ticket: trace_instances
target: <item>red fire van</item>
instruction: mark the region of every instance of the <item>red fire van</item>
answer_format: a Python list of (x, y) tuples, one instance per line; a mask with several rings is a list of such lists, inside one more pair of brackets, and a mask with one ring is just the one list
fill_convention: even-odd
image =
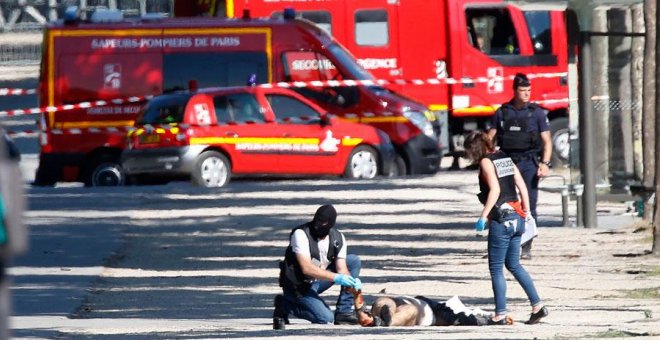
[(554, 142), (554, 162), (558, 164), (568, 160), (568, 90), (566, 73), (572, 49), (568, 45), (564, 12), (556, 10), (522, 10), (501, 0), (359, 0), (207, 0), (189, 1), (176, 1), (175, 14), (185, 16), (203, 12), (207, 15), (240, 17), (246, 9), (254, 16), (283, 17), (285, 8), (294, 8), (297, 16), (312, 21), (330, 33), (352, 53), (361, 65), (379, 79), (400, 79), (409, 81), (390, 85), (390, 89), (424, 103), (431, 110), (441, 115), (444, 129), (442, 145), (452, 151), (462, 151), (462, 140), (467, 133), (473, 130), (483, 128), (499, 105), (509, 100), (512, 95), (512, 76), (519, 72), (540, 76), (533, 79), (532, 99), (545, 109), (549, 118)]
[[(90, 23), (73, 17), (47, 25), (44, 35), (44, 50), (40, 79), (40, 101), (42, 106), (58, 106), (100, 99), (109, 101), (107, 106), (82, 108), (59, 112), (47, 112), (40, 116), (40, 161), (35, 180), (36, 185), (51, 185), (59, 181), (80, 181), (88, 185), (101, 185), (107, 182), (97, 182), (100, 173), (118, 173), (120, 155), (125, 146), (126, 128), (131, 126), (144, 103), (118, 104), (109, 100), (134, 96), (155, 95), (188, 88), (190, 83), (200, 87), (245, 85), (251, 74), (259, 85), (282, 82), (310, 84), (315, 81), (336, 81), (342, 85), (293, 87), (325, 110), (350, 121), (369, 124), (387, 133), (397, 152), (395, 173), (426, 174), (438, 172), (440, 159), (439, 128), (434, 115), (423, 105), (376, 84), (367, 84), (373, 77), (359, 65), (348, 51), (323, 30), (305, 20), (200, 18), (196, 20), (185, 19), (126, 19), (109, 11), (107, 15), (92, 15)], [(341, 86), (350, 80), (367, 81), (358, 86)]]
[[(122, 155), (122, 167), (128, 176), (145, 176), (149, 178), (191, 178), (194, 184), (206, 187), (221, 187), (227, 184), (232, 175), (270, 174), (283, 175), (343, 175), (349, 178), (373, 178), (377, 175), (390, 173), (395, 154), (393, 146), (385, 133), (371, 126), (353, 123), (334, 117), (303, 97), (288, 89), (255, 87), (229, 87), (165, 94), (152, 99), (136, 120), (135, 129), (129, 133), (129, 143)], [(113, 180), (112, 176), (104, 178)]]

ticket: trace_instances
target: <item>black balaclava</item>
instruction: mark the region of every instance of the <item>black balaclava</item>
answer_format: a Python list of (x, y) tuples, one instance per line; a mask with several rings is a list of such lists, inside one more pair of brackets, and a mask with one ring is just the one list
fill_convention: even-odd
[(311, 235), (318, 240), (326, 237), (329, 233), (330, 229), (334, 227), (337, 215), (335, 208), (331, 204), (327, 204), (322, 206), (318, 208), (312, 221), (310, 231)]

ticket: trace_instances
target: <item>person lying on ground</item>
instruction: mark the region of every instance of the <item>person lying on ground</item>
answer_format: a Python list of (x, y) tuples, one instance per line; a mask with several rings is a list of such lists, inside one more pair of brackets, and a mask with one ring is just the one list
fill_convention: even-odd
[[(410, 296), (378, 297), (373, 304), (370, 311), (366, 310), (362, 293), (353, 289), (348, 289), (354, 294), (355, 308), (358, 320), (362, 326), (367, 327), (383, 326), (387, 327), (392, 326), (480, 326), (489, 324), (490, 315), (479, 308), (471, 309), (464, 305), (460, 298), (455, 296), (443, 302), (438, 302), (423, 296), (409, 297)], [(506, 324), (513, 324), (513, 320), (509, 317)]]

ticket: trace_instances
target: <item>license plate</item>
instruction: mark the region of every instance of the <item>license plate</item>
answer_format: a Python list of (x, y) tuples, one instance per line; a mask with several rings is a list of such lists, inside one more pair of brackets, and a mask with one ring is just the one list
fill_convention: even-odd
[(140, 135), (138, 140), (140, 144), (154, 144), (159, 142), (160, 140), (160, 135), (154, 134), (155, 135), (149, 134), (143, 134), (145, 135)]

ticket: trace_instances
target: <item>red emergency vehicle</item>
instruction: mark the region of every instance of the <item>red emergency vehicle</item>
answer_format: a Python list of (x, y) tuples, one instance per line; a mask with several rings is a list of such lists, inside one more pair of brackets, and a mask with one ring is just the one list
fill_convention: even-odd
[[(245, 85), (249, 76), (253, 75), (257, 84), (285, 82), (337, 81), (337, 86), (311, 86), (295, 88), (327, 111), (351, 121), (369, 124), (386, 132), (397, 150), (396, 174), (437, 173), (441, 156), (438, 139), (439, 127), (433, 115), (421, 104), (377, 85), (342, 86), (348, 80), (372, 81), (373, 77), (358, 64), (348, 51), (323, 30), (306, 20), (200, 18), (195, 20), (184, 19), (140, 18), (126, 19), (111, 10), (91, 17), (91, 22), (78, 20), (74, 15), (46, 26), (40, 81), (40, 102), (42, 106), (58, 106), (100, 99), (107, 100), (134, 96), (155, 95), (188, 88), (191, 82), (200, 87)], [(43, 113), (40, 118), (40, 161), (35, 180), (36, 185), (51, 185), (59, 181), (81, 181), (90, 186), (123, 182), (119, 157), (125, 145), (126, 129), (131, 126), (144, 103), (120, 104), (110, 102), (102, 107), (84, 107), (68, 111)], [(96, 181), (107, 176), (116, 176), (111, 180)]]
[(206, 187), (222, 187), (228, 183), (232, 175), (270, 174), (285, 175), (343, 175), (349, 178), (373, 178), (379, 174), (389, 175), (395, 155), (393, 147), (385, 133), (371, 126), (353, 123), (334, 117), (303, 97), (288, 89), (255, 87), (228, 88), (188, 91), (162, 95), (152, 99), (136, 120), (135, 130), (129, 132), (129, 144), (122, 154), (122, 167), (128, 176), (145, 176), (149, 179), (182, 177), (191, 178), (194, 184)]
[(498, 106), (512, 97), (512, 76), (519, 72), (533, 75), (543, 74), (548, 77), (533, 78), (532, 100), (541, 105), (547, 112), (552, 131), (555, 151), (554, 162), (565, 162), (568, 157), (568, 91), (566, 74), (568, 66), (569, 51), (564, 12), (541, 10), (524, 11), (501, 0), (409, 0), (403, 1), (375, 0), (201, 0), (176, 2), (182, 16), (196, 11), (183, 12), (184, 8), (197, 5), (208, 10), (207, 15), (238, 17), (247, 9), (255, 16), (281, 17), (285, 8), (294, 8), (297, 16), (310, 20), (329, 32), (355, 55), (361, 65), (379, 79), (430, 80), (451, 80), (438, 85), (426, 82), (422, 85), (411, 83), (389, 86), (395, 91), (420, 101), (443, 117), (443, 126), (450, 131), (443, 134), (443, 145), (453, 151), (461, 151), (464, 136), (471, 130), (482, 129)]

